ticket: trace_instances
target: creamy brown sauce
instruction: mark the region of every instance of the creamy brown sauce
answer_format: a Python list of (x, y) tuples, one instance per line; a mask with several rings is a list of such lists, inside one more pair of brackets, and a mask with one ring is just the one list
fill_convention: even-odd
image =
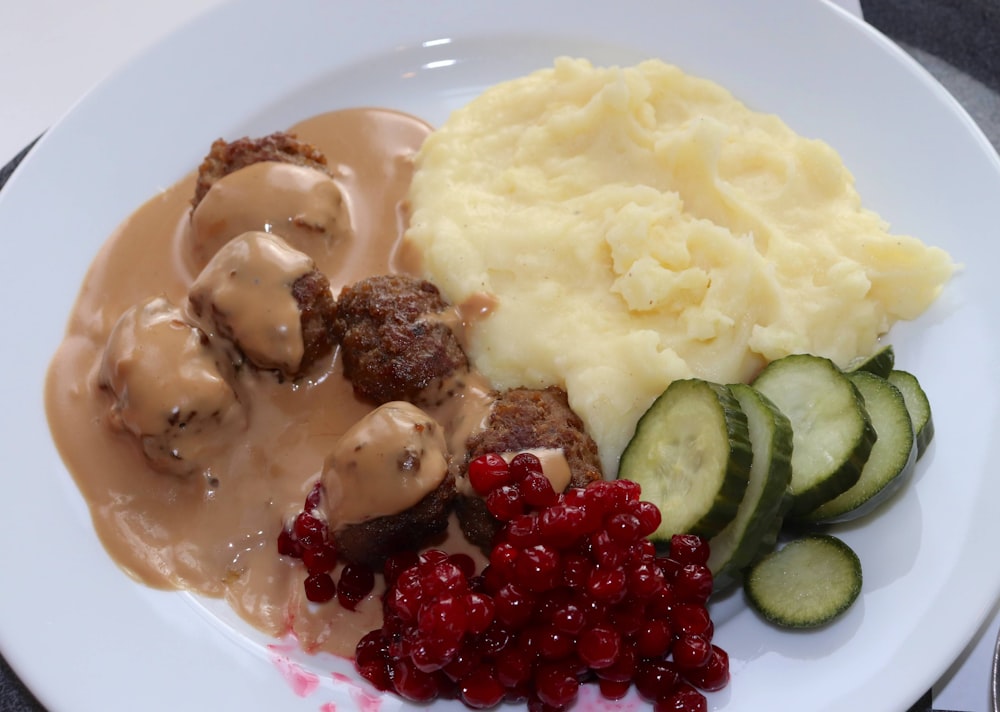
[[(54, 439), (91, 510), (95, 528), (108, 553), (131, 575), (152, 587), (189, 589), (206, 595), (224, 597), (244, 619), (274, 636), (294, 632), (305, 649), (351, 655), (359, 637), (382, 622), (378, 590), (350, 613), (333, 603), (315, 607), (304, 600), (301, 563), (277, 556), (275, 542), (283, 521), (298, 510), (340, 437), (372, 409), (356, 399), (342, 375), (335, 351), (295, 382), (256, 369), (241, 368), (234, 389), (246, 412), (246, 428), (217, 452), (209, 453), (198, 472), (182, 476), (156, 471), (144, 455), (138, 438), (112, 423), (112, 394), (99, 385), (103, 351), (117, 319), (135, 304), (158, 296), (182, 306), (205, 255), (192, 255), (193, 244), (204, 250), (205, 240), (223, 241), (218, 231), (272, 230), (281, 235), (281, 221), (294, 222), (273, 205), (231, 221), (217, 208), (210, 219), (213, 236), (194, 239), (190, 221), (193, 174), (147, 202), (121, 225), (103, 246), (90, 269), (69, 320), (66, 336), (50, 366), (46, 387), (46, 406)], [(402, 206), (412, 172), (411, 157), (430, 130), (422, 121), (391, 111), (364, 109), (324, 114), (291, 127), (300, 139), (317, 146), (328, 157), (349, 216), (351, 232), (327, 237), (305, 224), (343, 225), (343, 214), (309, 209), (288, 239), (296, 248), (306, 250), (330, 281), (335, 295), (345, 285), (372, 274), (418, 271), (412, 255), (402, 255), (397, 245), (406, 219)], [(278, 181), (281, 194), (281, 172), (258, 170), (248, 177), (263, 183)], [(310, 205), (331, 191), (321, 179), (311, 190)], [(489, 311), (487, 302), (468, 307), (459, 320)], [(470, 552), (453, 526), (448, 545)], [(465, 417), (467, 429), (479, 423), (483, 414)], [(254, 193), (232, 180), (232, 191)], [(435, 418), (453, 417), (443, 410)]]

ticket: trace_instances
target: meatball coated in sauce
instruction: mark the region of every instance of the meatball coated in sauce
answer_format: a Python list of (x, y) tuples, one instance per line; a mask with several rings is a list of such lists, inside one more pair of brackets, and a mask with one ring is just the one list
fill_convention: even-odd
[(121, 316), (110, 334), (99, 371), (99, 384), (115, 398), (108, 413), (111, 426), (129, 433), (137, 439), (150, 465), (160, 472), (178, 475), (187, 475), (204, 468), (209, 457), (229, 436), (245, 428), (246, 414), (231, 384), (226, 365), (219, 362), (204, 331), (186, 321), (181, 310), (161, 296), (138, 303)]
[(200, 164), (192, 205), (196, 208), (214, 183), (225, 176), (245, 167), (262, 162), (274, 162), (289, 163), (329, 173), (327, 159), (320, 150), (309, 144), (299, 141), (293, 134), (285, 132), (276, 132), (254, 140), (246, 136), (230, 143), (220, 138), (213, 142), (209, 153)]
[(312, 146), (299, 142), (289, 134), (277, 133), (258, 139), (245, 138), (229, 143), (219, 140), (214, 143), (199, 171), (187, 233), (184, 237), (184, 261), (195, 274), (231, 239), (247, 231), (262, 231), (279, 235), (294, 247), (324, 261), (338, 245), (353, 235), (347, 204), (335, 176), (327, 167), (325, 156)]
[(192, 312), (205, 323), (205, 328), (232, 343), (241, 361), (243, 357), (258, 368), (275, 370), (284, 376), (297, 377), (306, 373), (314, 363), (332, 351), (333, 343), (330, 327), (334, 311), (334, 302), (327, 278), (317, 270), (311, 257), (292, 248), (281, 238), (267, 233), (249, 232), (232, 239), (211, 260), (192, 285), (189, 296)]
[(434, 285), (429, 282), (401, 275), (386, 275), (368, 278), (344, 289), (338, 297), (333, 332), (340, 344), (344, 373), (358, 395), (377, 404), (398, 399), (423, 405), (444, 381), (454, 374), (469, 369), (468, 360), (447, 318), (449, 306)]
[(321, 478), (324, 494), (323, 507), (342, 559), (380, 568), (386, 557), (399, 551), (419, 549), (428, 539), (445, 531), (455, 494), (455, 480), (442, 426), (424, 411), (407, 402), (389, 402), (369, 413), (344, 434), (327, 460)]
[[(542, 390), (521, 388), (512, 389), (500, 394), (493, 406), (485, 428), (472, 435), (467, 442), (467, 455), (461, 474), (461, 479), (466, 480), (468, 463), (475, 458), (488, 453), (506, 454), (529, 450), (560, 450), (569, 468), (569, 487), (584, 487), (591, 482), (602, 479), (602, 470), (596, 443), (586, 432), (582, 420), (570, 408), (566, 391), (557, 387), (550, 387)], [(490, 515), (480, 497), (462, 493), (456, 500), (456, 510), (462, 529), (469, 541), (484, 549), (488, 549), (499, 526), (495, 519)]]

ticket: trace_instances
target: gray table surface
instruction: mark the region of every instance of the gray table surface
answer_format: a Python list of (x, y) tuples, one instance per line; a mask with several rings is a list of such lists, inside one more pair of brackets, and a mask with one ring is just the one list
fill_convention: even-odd
[[(861, 0), (865, 19), (896, 41), (930, 72), (958, 100), (980, 127), (996, 149), (1000, 152), (1000, 0)], [(6, 661), (0, 656), (0, 712), (45, 712), (43, 708), (10, 668)], [(929, 694), (914, 704), (911, 712), (928, 712), (934, 704)], [(22, 153), (0, 171), (0, 188), (22, 157)]]

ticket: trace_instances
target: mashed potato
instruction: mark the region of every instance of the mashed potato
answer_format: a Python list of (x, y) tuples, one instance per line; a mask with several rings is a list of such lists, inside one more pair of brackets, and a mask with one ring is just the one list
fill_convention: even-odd
[(600, 447), (607, 474), (611, 476), (641, 414), (673, 379), (696, 376), (726, 383), (750, 379), (765, 362), (796, 352), (820, 353), (842, 364), (873, 349), (895, 320), (915, 318), (935, 299), (954, 269), (948, 254), (908, 236), (892, 235), (878, 215), (862, 207), (851, 175), (828, 144), (799, 137), (776, 117), (751, 111), (720, 86), (655, 60), (627, 68), (596, 68), (581, 60), (559, 59), (554, 67), (496, 86), (456, 113), (423, 144), (410, 194), (412, 216), (407, 238), (423, 255), (426, 274), (456, 304), (484, 291), (497, 297), (497, 308), (470, 335), (470, 355), (479, 369), (501, 387), (562, 385)]

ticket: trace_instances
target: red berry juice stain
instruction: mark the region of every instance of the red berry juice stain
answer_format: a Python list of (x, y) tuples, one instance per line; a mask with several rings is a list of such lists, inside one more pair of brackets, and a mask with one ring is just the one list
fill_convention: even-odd
[(306, 697), (313, 693), (319, 686), (319, 678), (316, 674), (306, 670), (292, 660), (285, 654), (285, 646), (270, 644), (268, 648), (271, 661), (296, 695), (300, 697)]
[(592, 683), (580, 686), (578, 697), (573, 707), (573, 712), (640, 712), (638, 711), (648, 712), (650, 706), (637, 697), (634, 693), (630, 693), (628, 698), (617, 700), (608, 700), (601, 695), (596, 684)]
[[(381, 708), (383, 698), (380, 694), (370, 692), (360, 686), (350, 677), (341, 673), (333, 672), (331, 675), (335, 683), (347, 686), (349, 694), (354, 704), (356, 712), (379, 712)], [(336, 709), (324, 710), (320, 712), (336, 712)]]

